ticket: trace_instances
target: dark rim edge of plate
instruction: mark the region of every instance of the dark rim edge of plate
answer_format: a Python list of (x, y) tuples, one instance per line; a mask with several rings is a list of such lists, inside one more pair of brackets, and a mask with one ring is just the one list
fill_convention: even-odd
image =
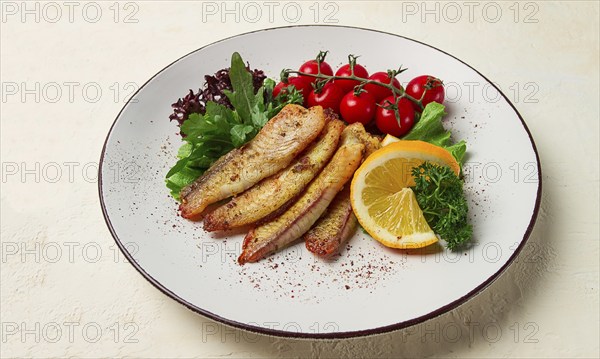
[(134, 98), (147, 84), (164, 71), (181, 60), (205, 48), (233, 38), (260, 32), (291, 28), (310, 27), (321, 27), (344, 28), (373, 32), (399, 37), (434, 49), (458, 61), (474, 71), (494, 87), (511, 107), (517, 115), (528, 136), (536, 157), (538, 176), (538, 186), (535, 205), (529, 224), (521, 242), (511, 256), (503, 266), (481, 284), (463, 296), (450, 303), (420, 317), (394, 324), (370, 329), (346, 332), (318, 333), (299, 333), (261, 327), (239, 322), (225, 318), (198, 307), (188, 302), (169, 290), (145, 271), (135, 260), (121, 242), (113, 227), (105, 206), (102, 188), (102, 173), (104, 158), (108, 141), (114, 127), (122, 113), (128, 106), (129, 102), (119, 111), (109, 130), (103, 146), (99, 163), (98, 178), (98, 185), (99, 197), (104, 219), (113, 238), (121, 251), (136, 270), (155, 287), (165, 294), (192, 311), (223, 324), (252, 332), (273, 336), (302, 339), (339, 339), (359, 337), (381, 334), (406, 328), (434, 318), (452, 310), (473, 298), (495, 281), (512, 263), (524, 247), (535, 225), (541, 203), (542, 177), (541, 165), (537, 148), (530, 131), (521, 115), (514, 105), (500, 89), (491, 81), (477, 70), (460, 59), (446, 52), (431, 45), (400, 35), (384, 31), (351, 26), (337, 25), (294, 25), (288, 26), (260, 29), (228, 37), (203, 46), (179, 58), (163, 68), (144, 83), (130, 98)]

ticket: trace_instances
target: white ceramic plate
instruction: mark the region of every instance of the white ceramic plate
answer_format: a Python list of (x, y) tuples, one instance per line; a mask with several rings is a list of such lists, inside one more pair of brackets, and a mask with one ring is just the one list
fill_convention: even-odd
[[(179, 59), (150, 79), (121, 111), (110, 130), (102, 154), (99, 178), (100, 197), (106, 222), (117, 243), (138, 271), (160, 290), (191, 309), (205, 316), (232, 326), (269, 334), (299, 337), (349, 337), (385, 332), (409, 326), (453, 309), (489, 285), (510, 263), (523, 246), (531, 231), (538, 211), (541, 189), (539, 160), (529, 131), (515, 108), (499, 90), (477, 71), (447, 53), (422, 43), (396, 35), (363, 29), (332, 26), (299, 26), (258, 31), (237, 36), (206, 46)], [(229, 65), (230, 55), (237, 50), (252, 68), (262, 69), (271, 77), (277, 77), (281, 69), (297, 67), (323, 49), (329, 49), (328, 62), (337, 67), (346, 61), (347, 54), (361, 54), (360, 61), (372, 73), (401, 65), (410, 69), (398, 77), (404, 84), (416, 75), (431, 74), (444, 80), (447, 88), (447, 116), (444, 124), (452, 130), (454, 138), (467, 140), (469, 153), (465, 170), (471, 220), (474, 227), (474, 247), (461, 253), (454, 253), (436, 245), (415, 252), (386, 249), (359, 229), (337, 260), (326, 261), (313, 257), (300, 242), (260, 263), (237, 265), (243, 233), (220, 237), (203, 232), (200, 225), (177, 216), (177, 204), (168, 194), (163, 177), (176, 160), (176, 152), (181, 143), (175, 123), (169, 122), (170, 105), (191, 88), (197, 90), (204, 82), (203, 77)], [(276, 44), (295, 44), (284, 48)]]

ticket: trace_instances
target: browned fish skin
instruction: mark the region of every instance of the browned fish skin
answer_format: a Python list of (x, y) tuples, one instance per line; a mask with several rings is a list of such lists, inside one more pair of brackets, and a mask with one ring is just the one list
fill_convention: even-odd
[[(357, 224), (357, 220), (351, 207), (349, 186), (346, 186), (335, 198), (325, 213), (314, 226), (304, 236), (306, 248), (318, 256), (326, 258), (330, 257), (338, 252), (343, 243), (352, 235)], [(353, 135), (357, 137), (365, 146), (365, 158), (375, 151), (380, 148), (380, 140), (364, 131), (364, 128), (358, 126), (353, 129)]]
[(302, 236), (313, 225), (326, 209), (329, 204), (344, 185), (352, 176), (362, 159), (365, 146), (358, 141), (349, 141), (338, 149), (330, 162), (308, 187), (306, 191), (285, 213), (273, 220), (251, 230), (244, 239), (242, 255), (237, 259), (240, 264), (257, 261), (285, 246)]
[(338, 252), (340, 247), (354, 231), (357, 224), (357, 220), (353, 213), (349, 199), (350, 193), (348, 185), (342, 191), (337, 194), (325, 213), (309, 231), (304, 236), (306, 248), (311, 252), (319, 256), (326, 258), (330, 257)]
[(264, 218), (279, 209), (299, 194), (327, 163), (333, 155), (338, 146), (341, 134), (345, 126), (342, 121), (332, 118), (328, 122), (319, 139), (314, 143), (301, 155), (285, 169), (273, 176), (267, 178), (207, 215), (204, 219), (204, 229), (208, 231), (226, 230), (254, 223)]
[(309, 110), (297, 105), (286, 105), (280, 113), (268, 122), (254, 139), (239, 149), (231, 151), (220, 159), (198, 179), (181, 191), (182, 202), (180, 206), (182, 217), (190, 219), (199, 219), (208, 205), (242, 192), (257, 183), (261, 180), (274, 174), (284, 168), (316, 138), (322, 130), (325, 124), (325, 118), (323, 110), (320, 106), (313, 107)]

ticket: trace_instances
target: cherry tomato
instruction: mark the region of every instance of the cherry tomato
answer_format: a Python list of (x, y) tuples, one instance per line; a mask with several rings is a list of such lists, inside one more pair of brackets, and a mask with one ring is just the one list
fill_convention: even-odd
[(277, 97), (280, 93), (282, 89), (283, 89), (288, 85), (282, 82), (279, 82), (273, 89), (273, 98)]
[[(387, 97), (392, 95), (391, 91), (381, 86), (374, 84), (368, 84), (364, 86), (364, 89), (372, 95), (375, 99), (378, 102)], [(369, 80), (371, 80), (386, 84), (390, 84), (390, 80), (386, 72), (377, 72), (369, 76)], [(401, 89), (400, 83), (395, 77), (392, 82), (393, 86), (399, 89)]]
[(320, 93), (316, 94), (314, 90), (308, 95), (307, 102), (307, 107), (317, 106), (318, 105), (324, 108), (330, 108), (338, 114), (340, 110), (340, 103), (345, 94), (338, 85), (330, 82), (325, 85)]
[[(319, 65), (316, 60), (311, 60), (306, 62), (300, 66), (299, 71), (302, 72), (312, 74), (318, 74)], [(331, 76), (333, 75), (333, 71), (330, 65), (323, 61), (320, 65), (321, 74)], [(299, 75), (303, 78), (309, 82), (314, 82), (318, 79), (314, 77)]]
[(363, 92), (357, 97), (352, 90), (344, 96), (340, 104), (340, 112), (343, 119), (348, 123), (352, 123), (359, 122), (365, 125), (369, 123), (373, 120), (376, 110), (376, 104), (373, 96), (366, 92)]
[[(410, 131), (414, 124), (415, 111), (412, 102), (406, 98), (400, 98), (397, 103), (400, 119), (400, 127), (398, 124), (394, 111), (377, 106), (375, 123), (379, 130), (387, 134), (397, 137), (403, 136)], [(394, 96), (389, 96), (381, 101), (379, 104), (384, 106), (394, 102)]]
[[(424, 92), (425, 92), (422, 102), (423, 106), (435, 101), (436, 102), (442, 104), (445, 96), (444, 88), (441, 80), (429, 75), (422, 75), (411, 80), (406, 87), (406, 93), (418, 100), (420, 99)], [(419, 110), (418, 106), (414, 105), (415, 109)]]
[[(352, 90), (356, 86), (361, 82), (354, 80), (335, 80), (335, 82), (344, 92), (348, 92)], [(355, 64), (354, 69), (354, 75), (358, 77), (368, 78), (368, 71), (362, 66), (358, 64)], [(336, 71), (335, 75), (338, 76), (345, 76), (343, 77), (351, 76), (351, 72), (350, 65), (346, 64), (341, 67)]]
[(281, 91), (288, 87), (289, 85), (293, 85), (297, 90), (301, 91), (305, 102), (309, 95), (312, 90), (311, 83), (299, 77), (288, 77), (288, 83), (279, 82), (273, 89), (273, 97), (277, 97)]

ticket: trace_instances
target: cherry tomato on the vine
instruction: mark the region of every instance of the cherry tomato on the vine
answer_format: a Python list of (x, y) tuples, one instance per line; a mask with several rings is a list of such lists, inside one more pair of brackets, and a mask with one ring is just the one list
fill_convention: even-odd
[[(360, 81), (354, 80), (339, 79), (334, 81), (337, 85), (341, 87), (344, 92), (350, 91), (356, 86), (360, 84)], [(341, 76), (346, 77), (351, 76), (352, 72), (349, 64), (345, 64), (336, 71), (335, 76)], [(354, 75), (358, 77), (367, 78), (369, 75), (367, 70), (362, 66), (358, 64), (354, 64)]]
[[(310, 60), (301, 65), (298, 71), (310, 74), (315, 74), (315, 75), (319, 73), (319, 66), (317, 60)], [(333, 70), (329, 64), (323, 61), (320, 65), (321, 74), (332, 76), (333, 74)], [(300, 75), (300, 77), (304, 79), (308, 82), (316, 82), (317, 78), (309, 76)]]
[(376, 103), (372, 95), (366, 92), (362, 92), (357, 97), (352, 90), (344, 96), (340, 104), (340, 113), (343, 119), (348, 123), (352, 123), (359, 122), (365, 125), (371, 122), (375, 115), (376, 107)]
[(325, 84), (320, 93), (315, 93), (315, 90), (311, 91), (308, 97), (306, 102), (308, 107), (317, 106), (321, 106), (324, 108), (330, 108), (338, 114), (340, 110), (340, 103), (345, 94), (339, 86), (334, 83), (329, 83)]
[[(384, 98), (392, 95), (391, 90), (385, 88), (376, 84), (368, 84), (364, 86), (364, 89), (372, 95), (375, 99), (378, 102)], [(385, 84), (390, 84), (390, 80), (386, 72), (378, 72), (371, 74), (368, 79), (379, 82)], [(392, 82), (393, 86), (399, 89), (401, 89), (400, 83), (395, 77)]]
[(290, 85), (294, 86), (297, 90), (302, 92), (303, 98), (305, 103), (312, 89), (311, 83), (307, 81), (300, 77), (288, 77), (288, 83), (279, 82), (273, 89), (273, 97), (277, 97), (281, 91), (286, 89)]
[[(397, 137), (403, 136), (410, 131), (414, 124), (415, 112), (412, 101), (411, 101), (406, 98), (400, 98), (397, 102), (400, 120), (400, 127), (394, 111), (394, 110), (383, 108), (379, 106), (377, 107), (375, 123), (379, 130), (387, 134)], [(382, 106), (393, 104), (394, 100), (394, 96), (389, 96), (378, 103)]]
[[(428, 104), (435, 101), (436, 102), (442, 104), (444, 100), (445, 94), (444, 88), (441, 80), (432, 76), (426, 75), (422, 75), (411, 80), (406, 87), (406, 93), (418, 100), (425, 94), (422, 101), (424, 107)], [(421, 110), (415, 105), (414, 107), (419, 111)]]

